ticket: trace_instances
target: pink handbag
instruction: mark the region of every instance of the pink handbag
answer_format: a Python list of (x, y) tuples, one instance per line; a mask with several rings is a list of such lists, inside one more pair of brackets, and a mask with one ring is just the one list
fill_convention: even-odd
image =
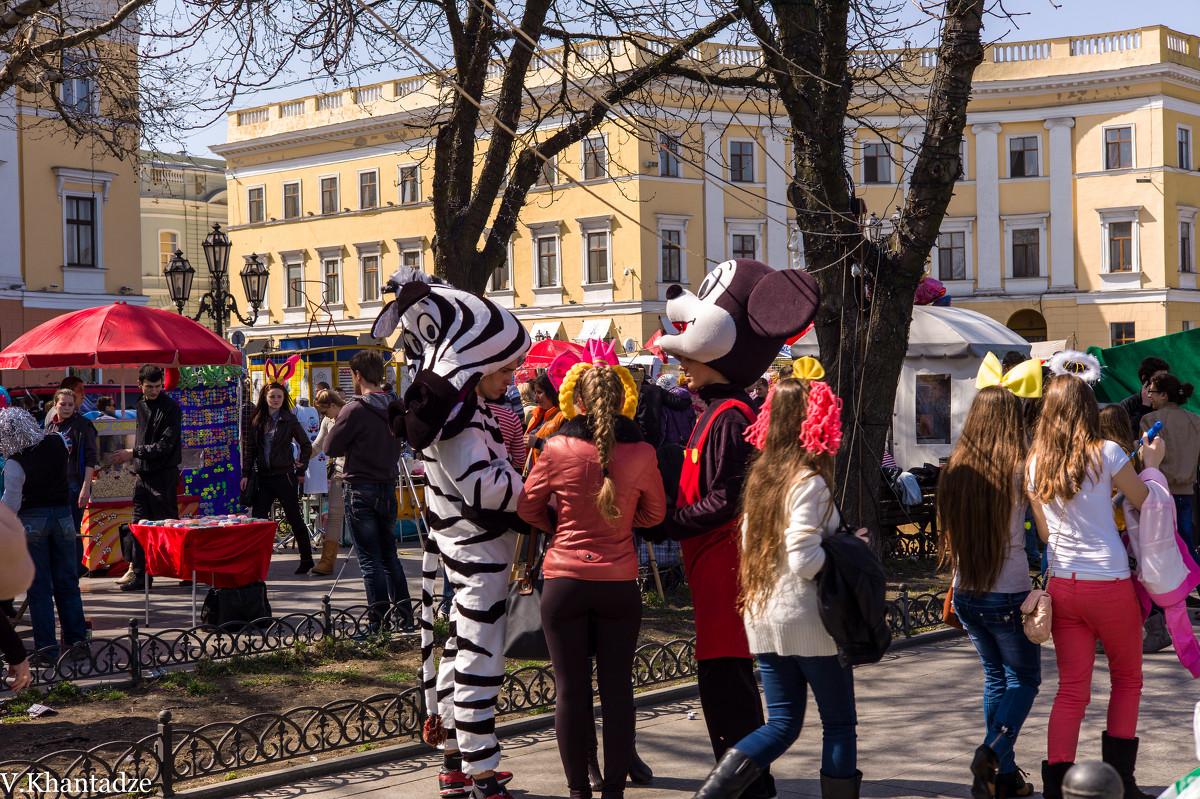
[(1033, 589), (1022, 604), (1020, 609), (1023, 617), (1023, 629), (1028, 639), (1035, 644), (1043, 644), (1051, 638), (1052, 614), (1052, 598), (1047, 592), (1039, 589)]

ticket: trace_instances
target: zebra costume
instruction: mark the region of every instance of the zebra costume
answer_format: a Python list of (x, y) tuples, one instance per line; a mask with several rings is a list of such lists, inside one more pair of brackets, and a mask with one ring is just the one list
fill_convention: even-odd
[[(512, 526), (523, 479), (510, 465), (498, 422), (474, 390), (479, 379), (524, 356), (531, 343), (528, 333), (510, 313), (486, 299), (439, 282), (415, 270), (392, 276), (397, 298), (384, 308), (372, 329), (375, 337), (384, 338), (400, 324), (406, 356), (419, 365), (401, 411), (393, 410), (393, 423), (425, 459), (428, 532), (422, 566), (422, 683), (430, 715), (437, 712), (447, 733), (446, 748), (459, 747), (467, 776), (495, 770), (500, 760), (500, 748), (494, 732), (494, 707), (504, 672), (505, 601), (515, 542)], [(450, 633), (436, 678), (433, 672), (433, 596), (439, 556), (455, 592), (450, 614)]]

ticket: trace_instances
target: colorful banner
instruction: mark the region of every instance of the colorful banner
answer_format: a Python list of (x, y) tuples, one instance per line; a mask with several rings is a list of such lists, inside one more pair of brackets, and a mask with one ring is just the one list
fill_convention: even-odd
[(240, 478), (240, 451), (238, 434), (239, 408), (236, 381), (215, 387), (198, 387), (175, 390), (170, 394), (181, 405), (183, 424), (182, 444), (184, 461), (181, 467), (186, 494), (200, 498), (199, 512), (205, 516), (236, 512)]

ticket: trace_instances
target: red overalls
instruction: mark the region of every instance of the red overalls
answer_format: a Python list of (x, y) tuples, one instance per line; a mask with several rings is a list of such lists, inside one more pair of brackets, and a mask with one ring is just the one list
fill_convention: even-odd
[[(696, 659), (701, 660), (729, 657), (751, 658), (742, 617), (737, 609), (740, 521), (740, 517), (706, 533), (680, 541), (686, 572), (692, 595), (696, 630)], [(694, 431), (684, 457), (677, 506), (684, 507), (700, 499), (701, 455), (714, 420), (722, 413), (737, 408), (752, 422), (757, 416), (752, 408), (740, 400), (726, 400), (709, 416), (705, 426)]]

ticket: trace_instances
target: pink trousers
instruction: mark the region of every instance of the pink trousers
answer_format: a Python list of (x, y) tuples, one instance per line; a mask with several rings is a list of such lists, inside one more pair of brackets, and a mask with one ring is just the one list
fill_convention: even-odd
[(1113, 738), (1135, 738), (1142, 683), (1142, 618), (1131, 579), (1115, 581), (1090, 581), (1054, 577), (1049, 582), (1048, 590), (1053, 600), (1052, 634), (1059, 676), (1059, 682), (1048, 725), (1048, 763), (1071, 762), (1075, 760), (1081, 724), (1089, 701), (1097, 637), (1102, 642), (1109, 663), (1111, 690), (1107, 713), (1107, 731)]

